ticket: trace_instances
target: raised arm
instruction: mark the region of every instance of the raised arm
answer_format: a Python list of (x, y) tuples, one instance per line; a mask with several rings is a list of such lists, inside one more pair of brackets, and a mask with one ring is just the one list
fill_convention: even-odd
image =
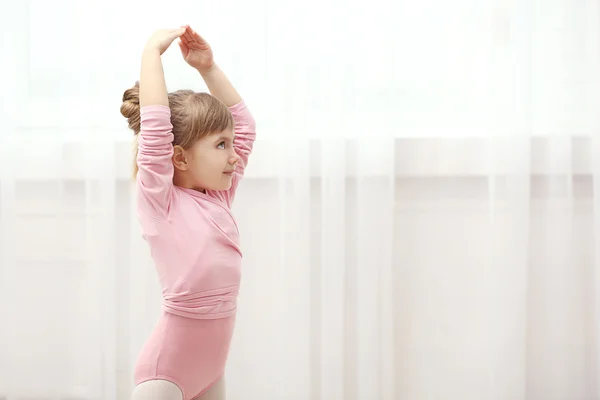
[(169, 209), (173, 186), (172, 144), (173, 138), (168, 97), (164, 76), (161, 56), (175, 39), (183, 34), (185, 29), (181, 28), (176, 30), (160, 30), (155, 32), (148, 41), (142, 53), (139, 90), (140, 94), (140, 107), (141, 127), (138, 142), (137, 164), (138, 204), (141, 212), (154, 218), (165, 218)]
[(188, 64), (198, 70), (212, 95), (219, 99), (231, 110), (235, 123), (235, 132), (234, 147), (241, 160), (236, 164), (236, 169), (230, 190), (222, 192), (216, 192), (215, 195), (219, 197), (231, 207), (237, 187), (244, 173), (256, 136), (256, 125), (253, 117), (245, 103), (237, 91), (218, 65), (214, 62), (212, 50), (207, 42), (186, 24), (186, 31), (181, 37), (180, 47), (184, 58)]
[(231, 208), (240, 180), (243, 178), (250, 154), (251, 154), (256, 137), (256, 126), (255, 121), (245, 102), (242, 101), (229, 107), (235, 122), (235, 136), (233, 145), (236, 152), (241, 158), (236, 165), (235, 172), (233, 176), (231, 186), (227, 191), (217, 194)]
[[(224, 103), (230, 110), (235, 122), (234, 132), (235, 130), (234, 148), (241, 158), (236, 167), (236, 171), (238, 178), (242, 177), (254, 144), (256, 133), (255, 121), (246, 104), (220, 68), (215, 63), (211, 68), (206, 70), (199, 70), (212, 95), (216, 97)], [(236, 183), (235, 179), (232, 185), (234, 191)]]

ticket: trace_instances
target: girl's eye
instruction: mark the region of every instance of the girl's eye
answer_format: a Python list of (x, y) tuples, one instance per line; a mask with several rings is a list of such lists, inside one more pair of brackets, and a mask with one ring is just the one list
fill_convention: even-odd
[(223, 141), (219, 143), (217, 147), (221, 149), (225, 149), (225, 142)]

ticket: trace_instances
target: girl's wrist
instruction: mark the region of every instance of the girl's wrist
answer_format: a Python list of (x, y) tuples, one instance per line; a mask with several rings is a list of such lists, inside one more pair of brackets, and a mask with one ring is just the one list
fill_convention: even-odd
[(143, 50), (143, 54), (156, 54), (160, 56), (160, 50), (157, 45), (151, 44), (149, 43), (148, 45), (147, 43)]
[(207, 67), (197, 68), (198, 72), (202, 75), (207, 75), (214, 71), (216, 68), (217, 70), (217, 66), (214, 62), (213, 64)]

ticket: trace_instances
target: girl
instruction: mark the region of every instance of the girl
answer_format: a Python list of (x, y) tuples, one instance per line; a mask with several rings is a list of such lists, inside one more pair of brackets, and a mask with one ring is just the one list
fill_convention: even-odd
[[(234, 327), (242, 255), (240, 250), (238, 228), (230, 210), (237, 187), (243, 175), (255, 138), (255, 121), (240, 96), (214, 61), (211, 47), (188, 24), (180, 29), (160, 30), (152, 35), (143, 49), (140, 82), (124, 93), (121, 109), (137, 139), (136, 178), (138, 193), (137, 206), (143, 237), (149, 244), (162, 287), (163, 313), (142, 350), (135, 367), (135, 381), (134, 400), (224, 400), (225, 396), (223, 376)], [(188, 64), (198, 70), (211, 94), (182, 90), (167, 94), (160, 57), (177, 37), (183, 57)]]

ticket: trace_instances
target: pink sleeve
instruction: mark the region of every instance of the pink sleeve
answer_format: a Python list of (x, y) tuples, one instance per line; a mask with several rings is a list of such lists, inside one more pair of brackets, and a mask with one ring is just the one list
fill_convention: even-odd
[(231, 208), (236, 191), (240, 181), (244, 175), (245, 169), (248, 163), (248, 160), (253, 148), (254, 142), (256, 138), (256, 125), (253, 117), (244, 101), (233, 106), (229, 107), (235, 122), (235, 130), (234, 148), (236, 152), (240, 157), (240, 161), (237, 163), (235, 172), (232, 180), (232, 184), (230, 189), (226, 191), (211, 192), (214, 196), (219, 198)]
[(138, 198), (138, 209), (155, 218), (165, 217), (168, 212), (173, 186), (173, 169), (172, 160), (173, 148), (172, 143), (173, 139), (172, 126), (170, 119), (170, 110), (168, 106), (160, 105), (150, 105), (141, 108), (141, 130), (138, 136), (138, 147), (137, 164), (139, 169), (137, 176)]

